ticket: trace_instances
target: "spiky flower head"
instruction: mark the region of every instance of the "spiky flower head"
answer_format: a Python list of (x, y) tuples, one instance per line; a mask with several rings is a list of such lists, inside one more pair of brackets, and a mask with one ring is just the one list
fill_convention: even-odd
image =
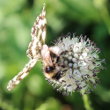
[(77, 37), (76, 38), (74, 34), (72, 39), (70, 36), (65, 37), (58, 40), (52, 48), (57, 47), (59, 51), (59, 59), (57, 63), (57, 64), (60, 69), (59, 78), (58, 76), (57, 80), (50, 79), (46, 79), (53, 85), (53, 87), (57, 88), (57, 90), (66, 94), (71, 93), (75, 91), (78, 91), (82, 93), (87, 93), (91, 91), (93, 87), (95, 87), (98, 81), (98, 79), (97, 75), (103, 67), (102, 65), (103, 59), (102, 61), (99, 57), (100, 50), (97, 48), (96, 48), (95, 44), (88, 39), (84, 38), (83, 36)]

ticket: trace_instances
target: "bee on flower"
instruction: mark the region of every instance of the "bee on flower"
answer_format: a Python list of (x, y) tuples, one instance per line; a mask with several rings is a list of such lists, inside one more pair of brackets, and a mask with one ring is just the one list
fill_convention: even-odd
[(41, 13), (37, 18), (32, 28), (32, 32), (31, 33), (32, 39), (28, 46), (27, 55), (30, 59), (28, 63), (26, 65), (21, 72), (19, 72), (11, 81), (10, 80), (6, 89), (11, 90), (17, 86), (20, 82), (23, 79), (27, 76), (30, 70), (34, 67), (38, 60), (41, 60), (43, 64), (43, 69), (44, 75), (49, 82), (55, 88), (59, 91), (65, 94), (71, 93), (77, 91), (81, 92), (82, 93), (86, 93), (90, 92), (90, 90), (97, 85), (98, 79), (97, 75), (103, 67), (102, 65), (103, 61), (99, 57), (100, 50), (95, 46), (95, 44), (88, 39), (82, 36), (78, 37), (73, 34), (73, 36), (68, 35), (67, 37), (63, 37), (58, 39), (56, 43), (52, 46), (51, 47), (46, 44), (45, 45), (46, 33), (46, 23), (47, 25), (46, 17), (45, 4)]

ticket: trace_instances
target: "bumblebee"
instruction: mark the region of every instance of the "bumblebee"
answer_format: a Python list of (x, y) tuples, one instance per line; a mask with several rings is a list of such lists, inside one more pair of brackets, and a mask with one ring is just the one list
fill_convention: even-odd
[(50, 47), (50, 49), (47, 45), (43, 45), (43, 47), (41, 51), (42, 60), (43, 62), (43, 66), (44, 74), (46, 78), (51, 79), (57, 80), (61, 78), (61, 69), (59, 65), (59, 58), (60, 58), (59, 54), (60, 56), (59, 52), (60, 54), (59, 49), (58, 47)]

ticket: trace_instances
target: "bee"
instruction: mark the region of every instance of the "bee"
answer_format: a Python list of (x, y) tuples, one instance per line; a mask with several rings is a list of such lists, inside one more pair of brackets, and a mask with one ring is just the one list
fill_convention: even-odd
[(50, 49), (47, 45), (43, 45), (43, 47), (41, 51), (42, 60), (43, 62), (43, 66), (44, 74), (46, 78), (51, 79), (57, 80), (61, 77), (60, 73), (60, 69), (61, 70), (59, 65), (58, 64), (60, 56), (60, 51), (58, 47), (50, 47)]

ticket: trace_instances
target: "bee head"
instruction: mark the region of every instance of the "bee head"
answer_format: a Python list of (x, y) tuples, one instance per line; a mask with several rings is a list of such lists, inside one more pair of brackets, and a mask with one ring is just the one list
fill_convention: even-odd
[(45, 72), (49, 74), (50, 73), (54, 71), (55, 67), (53, 66), (49, 66), (45, 67)]

